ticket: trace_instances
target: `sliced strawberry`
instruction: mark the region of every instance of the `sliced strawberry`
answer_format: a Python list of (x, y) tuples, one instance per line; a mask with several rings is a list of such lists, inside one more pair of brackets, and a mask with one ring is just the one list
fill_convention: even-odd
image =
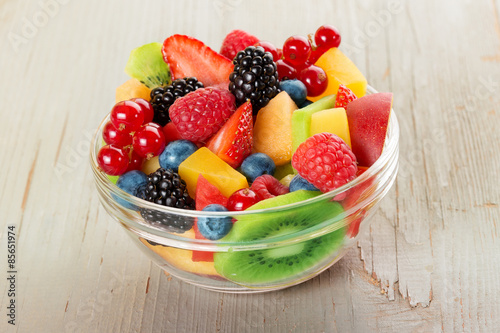
[(252, 107), (251, 103), (247, 101), (239, 107), (218, 132), (207, 142), (206, 147), (234, 168), (239, 167), (245, 158), (251, 154), (253, 145), (253, 128)]
[[(195, 200), (196, 204), (196, 210), (201, 210), (205, 207), (210, 204), (219, 204), (225, 207), (227, 204), (228, 199), (219, 191), (217, 187), (212, 184), (205, 178), (200, 174), (197, 183)], [(202, 261), (209, 262), (213, 262), (213, 252), (201, 251), (193, 251), (192, 256), (192, 260), (195, 262)], [(197, 227), (197, 223), (195, 223), (193, 228), (195, 235), (195, 239), (207, 239), (202, 236)]]
[(348, 88), (344, 85), (340, 83), (336, 97), (336, 102), (335, 107), (341, 107), (345, 108), (350, 102), (356, 99), (357, 99), (356, 95)]
[(216, 52), (197, 39), (188, 36), (175, 34), (166, 39), (163, 44), (162, 52), (164, 61), (168, 63), (173, 77), (173, 79), (188, 77), (195, 77), (207, 87), (229, 81), (229, 76), (233, 69), (232, 61)]

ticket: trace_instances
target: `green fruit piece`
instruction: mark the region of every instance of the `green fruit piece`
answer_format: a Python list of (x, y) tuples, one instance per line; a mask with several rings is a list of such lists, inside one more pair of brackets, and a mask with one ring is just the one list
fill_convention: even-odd
[(119, 176), (116, 176), (106, 175), (110, 181), (114, 184), (116, 184), (118, 180)]
[[(285, 285), (314, 273), (323, 268), (333, 260), (334, 256), (343, 243), (345, 232), (343, 228), (319, 237), (283, 246), (257, 250), (220, 252), (214, 255), (214, 264), (217, 272), (229, 280), (245, 286), (266, 286), (279, 284)], [(263, 213), (247, 216), (241, 216), (230, 232), (223, 240), (238, 242), (254, 241), (283, 236), (298, 232), (330, 219), (334, 219), (343, 212), (342, 206), (334, 201), (323, 201), (279, 212)], [(306, 200), (319, 195), (318, 191), (309, 191), (302, 190), (264, 200), (252, 206), (249, 210), (261, 209), (280, 206)]]
[(280, 179), (281, 179), (287, 176), (287, 175), (294, 174), (294, 170), (290, 163), (286, 163), (286, 164), (280, 166), (276, 166), (276, 169), (273, 175), (275, 178)]
[(171, 73), (168, 64), (163, 60), (162, 51), (162, 44), (158, 42), (147, 44), (132, 50), (124, 71), (131, 77), (136, 79), (151, 89), (161, 86), (169, 85), (171, 82)]
[(336, 95), (330, 95), (324, 97), (317, 101), (301, 109), (295, 111), (292, 115), (292, 156), (300, 144), (310, 137), (310, 133), (311, 117), (314, 113), (327, 109), (334, 108), (336, 100)]

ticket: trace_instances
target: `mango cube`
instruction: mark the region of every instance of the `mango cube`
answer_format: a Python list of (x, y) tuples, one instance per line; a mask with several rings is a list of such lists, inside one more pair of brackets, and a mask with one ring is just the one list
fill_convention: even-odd
[(179, 167), (179, 174), (183, 180), (185, 180), (187, 185), (188, 191), (191, 197), (195, 196), (198, 178), (200, 174), (212, 184), (215, 185), (224, 196), (228, 197), (236, 191), (249, 186), (246, 177), (234, 169), (229, 165), (208, 149), (203, 146), (181, 163)]
[(335, 134), (341, 138), (351, 148), (351, 142), (350, 137), (349, 126), (347, 117), (345, 109), (340, 107), (341, 108), (334, 108), (320, 111), (316, 113), (312, 114), (311, 119), (310, 131), (310, 135), (312, 136), (319, 133), (326, 132), (330, 133)]
[(327, 75), (328, 81), (327, 89), (321, 95), (314, 97), (307, 96), (313, 102), (320, 99), (325, 96), (337, 93), (339, 85), (343, 84), (353, 91), (356, 97), (360, 98), (366, 94), (367, 80), (352, 61), (337, 48), (332, 48), (327, 51), (316, 61), (315, 65), (323, 69)]

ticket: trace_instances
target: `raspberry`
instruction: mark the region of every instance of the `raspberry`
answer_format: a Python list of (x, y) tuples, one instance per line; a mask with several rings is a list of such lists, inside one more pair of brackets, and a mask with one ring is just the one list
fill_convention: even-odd
[(289, 193), (289, 188), (281, 183), (274, 177), (270, 175), (265, 174), (256, 178), (254, 182), (252, 183), (251, 188), (259, 197), (262, 200), (268, 199), (277, 196), (284, 194)]
[(235, 100), (233, 95), (227, 90), (214, 88), (201, 88), (189, 93), (183, 97), (177, 99), (171, 106), (169, 110), (170, 117), (176, 128), (182, 138), (194, 142), (204, 142), (219, 130), (235, 111)]
[(248, 46), (254, 45), (260, 40), (256, 37), (247, 33), (247, 32), (240, 30), (233, 30), (224, 38), (223, 43), (221, 47), (220, 54), (232, 60), (236, 55), (239, 51), (244, 50)]
[(324, 132), (315, 135), (309, 138), (298, 147), (292, 158), (292, 165), (298, 172), (303, 177), (323, 192), (323, 193), (331, 191), (347, 183), (356, 177), (357, 167), (357, 163), (356, 158), (352, 151), (343, 140), (334, 134)]
[(335, 107), (341, 107), (345, 108), (350, 102), (356, 99), (357, 99), (356, 95), (348, 88), (344, 85), (340, 83), (336, 97), (336, 102)]

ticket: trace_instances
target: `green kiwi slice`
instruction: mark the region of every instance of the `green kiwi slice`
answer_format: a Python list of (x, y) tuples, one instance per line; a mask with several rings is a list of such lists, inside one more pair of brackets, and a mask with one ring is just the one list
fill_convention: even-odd
[(138, 80), (149, 88), (153, 89), (160, 86), (165, 86), (171, 84), (171, 73), (168, 64), (163, 59), (161, 50), (162, 48), (162, 44), (155, 41), (154, 43), (146, 44), (131, 51), (131, 54), (125, 67), (125, 71), (129, 76)]
[[(345, 232), (343, 228), (319, 237), (304, 241), (279, 247), (242, 251), (219, 252), (214, 255), (214, 263), (216, 271), (229, 280), (245, 286), (260, 286), (272, 284), (286, 284), (294, 280), (307, 276), (333, 259), (333, 254), (342, 246)], [(296, 208), (283, 212), (262, 213), (252, 216), (242, 216), (233, 226), (232, 231), (222, 240), (240, 242), (262, 240), (294, 233), (333, 218), (343, 212), (343, 208), (339, 203), (332, 201), (323, 201)], [(253, 210), (274, 207), (301, 201), (320, 195), (317, 191), (309, 191), (302, 190), (261, 201), (249, 209)]]

